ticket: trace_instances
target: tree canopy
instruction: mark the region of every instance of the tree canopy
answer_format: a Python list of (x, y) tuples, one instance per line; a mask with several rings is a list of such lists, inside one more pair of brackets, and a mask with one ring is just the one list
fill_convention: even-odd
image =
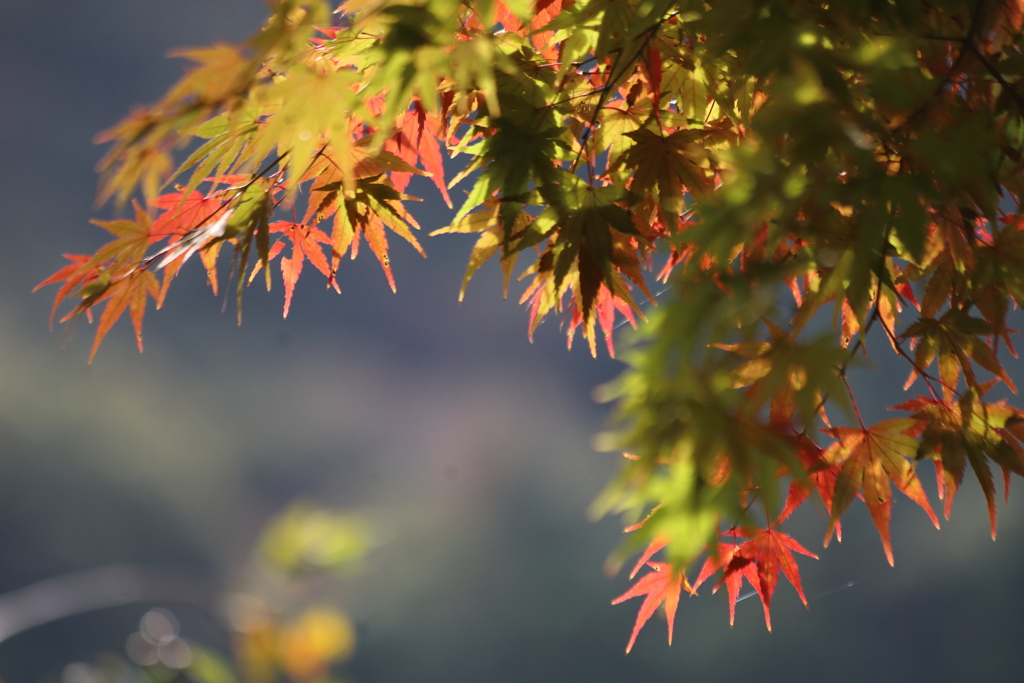
[[(433, 233), (477, 233), (462, 288), (487, 260), (497, 259), (506, 279), (525, 279), (530, 335), (544, 318), (561, 314), (570, 344), (578, 331), (595, 355), (600, 337), (613, 355), (612, 331), (625, 319), (639, 328), (623, 357), (628, 369), (600, 395), (614, 404), (615, 423), (598, 445), (626, 453), (620, 473), (594, 505), (595, 513), (624, 513), (630, 534), (618, 557), (644, 549), (632, 572), (648, 571), (617, 601), (645, 597), (627, 651), (648, 618), (664, 604), (670, 636), (679, 597), (718, 574), (734, 608), (744, 579), (762, 599), (766, 622), (780, 571), (804, 599), (794, 553), (815, 557), (779, 526), (813, 495), (830, 514), (824, 542), (841, 537), (841, 517), (860, 496), (893, 563), (889, 529), (894, 486), (939, 524), (916, 469), (930, 460), (946, 517), (969, 466), (984, 491), (995, 537), (997, 472), (1024, 475), (1024, 411), (988, 396), (999, 383), (1017, 392), (1001, 358), (1014, 353), (1011, 311), (1024, 300), (1024, 158), (1024, 4), (1017, 0), (536, 0), (350, 0), (339, 7), (322, 0), (276, 0), (263, 30), (246, 43), (180, 50), (193, 65), (157, 104), (139, 109), (98, 138), (111, 146), (102, 164), (101, 199), (134, 206), (130, 217), (96, 223), (115, 238), (92, 255), (67, 255), (70, 263), (40, 285), (59, 284), (53, 311), (75, 304), (62, 318), (98, 317), (90, 361), (112, 325), (127, 312), (141, 348), (143, 316), (150, 300), (159, 308), (185, 261), (198, 256), (216, 293), (224, 245), (231, 251), (228, 281), (238, 297), (254, 280), (283, 281), (285, 316), (306, 261), (334, 288), (343, 257), (355, 258), (364, 239), (394, 290), (388, 239), (397, 236), (423, 254), (407, 189), (412, 175), (429, 176), (446, 202), (459, 182), (469, 188), (451, 224)], [(873, 352), (894, 353), (906, 363), (908, 397), (880, 424), (865, 423), (847, 377), (873, 329)], [(451, 180), (447, 157), (468, 159)]]

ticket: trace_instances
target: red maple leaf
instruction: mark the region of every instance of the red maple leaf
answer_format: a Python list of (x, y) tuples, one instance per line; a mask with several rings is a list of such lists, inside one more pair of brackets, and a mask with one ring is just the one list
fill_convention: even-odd
[(654, 570), (640, 578), (630, 589), (612, 601), (613, 606), (633, 597), (646, 596), (638, 614), (631, 636), (626, 648), (626, 653), (630, 652), (640, 631), (659, 606), (664, 603), (668, 632), (668, 644), (672, 644), (673, 626), (680, 595), (683, 588), (692, 594), (693, 590), (682, 571), (674, 570), (670, 564), (657, 562), (646, 563)]
[(63, 283), (55, 297), (50, 316), (51, 329), (60, 304), (73, 292), (85, 284), (96, 279), (99, 273), (100, 266), (90, 263), (91, 258), (87, 255), (75, 254), (63, 254), (64, 258), (72, 262), (35, 286), (33, 293), (50, 284)]
[(153, 222), (150, 232), (154, 239), (168, 238), (174, 242), (198, 227), (204, 225), (224, 209), (226, 198), (222, 192), (205, 196), (197, 191), (192, 191), (188, 196), (178, 193), (165, 194), (149, 201), (150, 204), (164, 211)]
[[(656, 536), (650, 543), (640, 557), (629, 574), (631, 580), (655, 554), (667, 546), (669, 542), (669, 538), (662, 536)], [(626, 529), (627, 532), (633, 530), (634, 526)]]
[[(811, 486), (815, 487), (830, 516), (832, 512), (835, 485), (840, 469), (839, 465), (832, 464), (827, 461), (821, 448), (806, 436), (800, 436), (796, 453), (804, 467), (807, 481), (795, 478), (791, 481), (785, 506), (776, 521), (776, 525), (788, 518), (811, 494)], [(834, 531), (837, 541), (842, 541), (842, 529), (840, 520), (836, 519), (829, 527), (824, 540), (824, 547), (828, 546)]]
[[(227, 207), (229, 199), (225, 191), (217, 191), (205, 196), (193, 190), (188, 196), (178, 193), (170, 193), (151, 200), (150, 204), (164, 211), (154, 220), (150, 230), (151, 242), (166, 238), (168, 243), (153, 256), (163, 256), (157, 267), (164, 269), (164, 279), (157, 296), (157, 308), (162, 305), (170, 284), (186, 261), (196, 252), (200, 253), (207, 273), (208, 280), (215, 294), (217, 290), (216, 260), (221, 244), (217, 239), (223, 232), (232, 211)], [(239, 178), (228, 176), (208, 179), (213, 182), (228, 182)]]
[(713, 590), (717, 591), (722, 584), (726, 585), (730, 608), (730, 627), (735, 623), (735, 607), (744, 577), (750, 583), (762, 602), (767, 629), (771, 632), (770, 605), (780, 571), (795, 588), (803, 604), (807, 607), (807, 601), (803, 591), (793, 551), (817, 559), (816, 555), (807, 550), (790, 536), (769, 525), (763, 529), (735, 530), (728, 532), (727, 536), (749, 538), (740, 545), (719, 545), (717, 552), (707, 559), (693, 587), (694, 591), (716, 571), (723, 570), (723, 576)]

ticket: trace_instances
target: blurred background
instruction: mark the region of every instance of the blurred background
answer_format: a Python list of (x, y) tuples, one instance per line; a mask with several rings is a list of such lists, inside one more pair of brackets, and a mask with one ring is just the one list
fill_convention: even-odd
[[(104, 151), (90, 140), (137, 104), (152, 102), (179, 76), (184, 62), (164, 57), (174, 47), (244, 39), (260, 26), (266, 7), (257, 0), (100, 1), (56, 3), (0, 0), (0, 429), (0, 633), (0, 679), (9, 683), (96, 681), (96, 662), (147, 661), (147, 646), (180, 642), (227, 658), (231, 650), (230, 627), (251, 612), (309, 601), (338, 609), (314, 614), (337, 647), (333, 676), (362, 683), (587, 680), (805, 681), (1009, 680), (1024, 667), (1018, 636), (1024, 629), (1024, 506), (1019, 483), (1000, 519), (998, 543), (989, 539), (983, 498), (970, 477), (941, 533), (904, 497), (894, 507), (895, 568), (889, 568), (863, 505), (844, 518), (844, 544), (821, 550), (825, 515), (807, 505), (788, 527), (789, 532), (823, 559), (800, 561), (809, 612), (788, 585), (778, 587), (769, 634), (757, 599), (740, 601), (732, 630), (723, 594), (683, 599), (670, 649), (661, 616), (651, 620), (629, 657), (622, 653), (640, 602), (609, 605), (628, 586), (625, 576), (606, 576), (603, 561), (622, 538), (619, 520), (587, 521), (585, 510), (616, 468), (616, 456), (591, 451), (590, 437), (606, 423), (607, 407), (593, 403), (590, 391), (622, 369), (604, 355), (594, 361), (581, 343), (568, 352), (555, 320), (543, 324), (531, 346), (517, 290), (503, 302), (498, 267), (490, 263), (476, 276), (462, 305), (456, 299), (473, 236), (426, 238), (427, 261), (396, 239), (391, 246), (399, 293), (393, 294), (371, 254), (343, 263), (338, 297), (311, 271), (300, 280), (288, 320), (281, 320), (282, 290), (246, 292), (243, 326), (207, 288), (199, 263), (189, 263), (161, 311), (147, 315), (144, 355), (138, 354), (126, 322), (114, 328), (91, 366), (85, 364), (93, 330), (83, 322), (72, 337), (46, 325), (54, 288), (30, 295), (33, 286), (63, 265), (60, 254), (93, 252), (106, 235), (88, 219), (110, 217), (110, 208), (94, 209), (96, 163)], [(900, 397), (886, 392), (893, 374), (906, 375), (875, 341), (880, 362), (855, 378), (874, 419)], [(428, 199), (416, 209), (425, 231), (442, 226), (451, 215), (427, 182), (409, 190)], [(34, 625), (27, 608), (38, 614), (79, 613)], [(930, 470), (921, 472), (937, 506)]]

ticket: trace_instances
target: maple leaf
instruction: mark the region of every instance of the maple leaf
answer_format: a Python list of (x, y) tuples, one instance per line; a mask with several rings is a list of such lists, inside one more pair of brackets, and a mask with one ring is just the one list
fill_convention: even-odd
[(798, 568), (793, 551), (818, 560), (816, 555), (807, 550), (790, 536), (769, 525), (762, 529), (741, 529), (729, 531), (724, 536), (749, 538), (741, 544), (719, 545), (715, 552), (707, 559), (693, 586), (694, 591), (713, 574), (721, 569), (724, 574), (712, 592), (716, 592), (722, 584), (726, 585), (730, 608), (730, 626), (734, 625), (736, 604), (743, 579), (747, 580), (761, 599), (767, 630), (771, 631), (770, 607), (780, 571), (794, 587), (804, 606), (808, 606), (802, 587)]
[(834, 372), (836, 366), (846, 356), (826, 338), (820, 338), (807, 344), (796, 344), (788, 334), (772, 323), (766, 322), (772, 337), (772, 342), (745, 342), (737, 344), (716, 343), (711, 345), (749, 359), (739, 365), (734, 372), (732, 384), (733, 388), (750, 387), (745, 396), (751, 407), (759, 410), (766, 401), (770, 404), (769, 421), (774, 425), (790, 423), (797, 408), (804, 425), (814, 424), (815, 419), (820, 417), (827, 421), (823, 414), (822, 393), (842, 390), (841, 382)]
[(643, 127), (627, 134), (636, 144), (624, 152), (618, 162), (635, 167), (631, 191), (656, 194), (662, 222), (674, 230), (683, 211), (683, 194), (688, 193), (696, 198), (703, 199), (713, 190), (714, 185), (706, 169), (701, 166), (707, 155), (697, 142), (702, 135), (702, 131), (682, 130), (668, 134)]
[(347, 252), (354, 259), (358, 253), (360, 236), (364, 236), (384, 271), (392, 291), (397, 290), (391, 269), (385, 227), (396, 233), (412, 245), (423, 257), (427, 256), (409, 228), (418, 229), (419, 225), (400, 202), (411, 197), (400, 194), (382, 173), (356, 181), (354, 193), (343, 192), (343, 182), (333, 173), (327, 173), (321, 182), (312, 188), (313, 192), (323, 193), (315, 204), (311, 202), (306, 221), (316, 214), (318, 222), (333, 216), (334, 220), (330, 241), (331, 249), (330, 278), (336, 271), (338, 263)]
[[(806, 481), (799, 477), (794, 477), (790, 483), (787, 500), (775, 523), (783, 522), (810, 496), (812, 486), (816, 489), (827, 511), (831, 517), (836, 480), (841, 466), (827, 462), (823, 450), (804, 435), (798, 439), (797, 455), (803, 466)], [(840, 520), (836, 519), (834, 523), (829, 525), (823, 544), (827, 548), (834, 532), (838, 541), (842, 542), (842, 528)]]
[(593, 303), (594, 314), (585, 320), (582, 305), (576, 305), (575, 296), (570, 304), (567, 334), (567, 345), (571, 349), (575, 331), (578, 327), (583, 326), (584, 336), (589, 343), (590, 352), (593, 357), (597, 357), (595, 327), (600, 326), (609, 356), (614, 359), (615, 351), (612, 335), (615, 328), (615, 314), (619, 313), (636, 329), (636, 322), (633, 309), (628, 302), (611, 292), (606, 286), (602, 284)]
[(1019, 442), (1021, 412), (1007, 405), (1004, 399), (994, 403), (984, 403), (980, 400), (996, 381), (992, 380), (977, 391), (970, 390), (958, 401), (920, 396), (891, 408), (910, 412), (916, 423), (912, 433), (920, 437), (919, 456), (932, 458), (935, 464), (939, 497), (944, 500), (944, 514), (949, 518), (954, 498), (963, 480), (967, 464), (971, 466), (985, 495), (989, 514), (991, 538), (995, 539), (997, 524), (996, 491), (989, 458), (1003, 470), (1007, 498), (1009, 487), (1009, 472), (1024, 475), (1024, 453)]
[[(657, 536), (650, 542), (637, 561), (630, 573), (628, 578), (633, 579), (636, 575), (648, 562), (652, 557), (667, 546), (670, 539), (665, 536)], [(629, 527), (624, 531), (630, 532), (635, 530), (643, 524)]]
[[(730, 611), (730, 626), (734, 626), (735, 616), (735, 605), (738, 600), (744, 575), (763, 601), (759, 580), (756, 569), (752, 564), (751, 560), (738, 555), (740, 548), (739, 544), (727, 545), (719, 544), (715, 553), (708, 557), (694, 583), (695, 592), (711, 575), (720, 570), (726, 569), (722, 578), (713, 589), (714, 594), (722, 584), (726, 586), (728, 600)], [(766, 618), (770, 632), (770, 619), (766, 610)]]
[(72, 262), (36, 286), (36, 290), (49, 284), (63, 283), (57, 294), (51, 314), (51, 323), (58, 307), (68, 296), (75, 295), (82, 298), (79, 304), (60, 320), (64, 322), (84, 312), (90, 321), (93, 307), (104, 303), (89, 357), (91, 364), (102, 341), (110, 329), (126, 310), (130, 310), (138, 347), (142, 350), (142, 321), (148, 294), (156, 298), (158, 289), (155, 278), (152, 274), (140, 266), (147, 248), (154, 240), (150, 218), (138, 203), (135, 203), (135, 220), (93, 221), (116, 238), (102, 247), (91, 257), (79, 255), (65, 255)]
[(473, 247), (459, 293), (459, 302), (463, 301), (467, 287), (474, 273), (488, 260), (500, 251), (504, 251), (501, 258), (501, 266), (503, 274), (503, 294), (507, 297), (509, 279), (519, 254), (518, 243), (526, 237), (527, 231), (531, 224), (531, 217), (525, 212), (519, 214), (510, 227), (514, 237), (505, 240), (505, 228), (499, 220), (500, 205), (496, 198), (492, 198), (484, 202), (481, 210), (475, 211), (453, 222), (449, 226), (430, 232), (431, 236), (448, 233), (481, 233)]
[(218, 290), (216, 259), (234, 212), (229, 206), (230, 198), (226, 191), (215, 191), (206, 196), (197, 191), (164, 194), (149, 201), (151, 205), (163, 211), (153, 222), (150, 232), (154, 240), (166, 239), (167, 243), (153, 257), (162, 257), (156, 267), (164, 270), (164, 279), (157, 298), (157, 307), (162, 306), (170, 284), (186, 261), (198, 251), (206, 269), (208, 281), (216, 295)]
[(50, 324), (51, 328), (60, 304), (73, 292), (84, 284), (97, 278), (99, 274), (99, 266), (90, 264), (91, 259), (88, 255), (76, 254), (64, 254), (63, 256), (71, 262), (35, 286), (32, 291), (35, 292), (48, 285), (63, 282), (55, 296), (50, 315)]
[[(653, 301), (653, 296), (640, 276), (638, 268), (633, 269), (628, 259), (620, 258), (623, 242), (640, 237), (628, 212), (616, 203), (624, 201), (628, 195), (619, 188), (595, 186), (585, 183), (576, 176), (563, 171), (550, 174), (557, 179), (538, 190), (551, 206), (537, 217), (530, 226), (530, 230), (541, 239), (547, 239), (547, 248), (531, 269), (522, 275), (535, 274), (535, 279), (520, 301), (532, 300), (531, 331), (545, 313), (553, 307), (559, 307), (563, 294), (570, 288), (573, 293), (573, 302), (584, 326), (584, 334), (595, 354), (595, 327), (592, 317), (602, 286), (618, 300), (641, 314), (619, 272), (623, 271)], [(533, 240), (525, 238), (517, 242), (515, 248), (518, 252), (532, 245)], [(609, 314), (614, 318), (615, 300), (604, 306), (605, 324)], [(579, 325), (572, 324), (570, 333)]]
[(88, 361), (92, 363), (102, 341), (113, 325), (125, 311), (129, 309), (139, 351), (143, 351), (142, 330), (142, 322), (148, 296), (156, 299), (159, 287), (156, 278), (151, 272), (144, 270), (136, 270), (115, 281), (106, 287), (104, 296), (106, 303), (99, 319)]
[[(444, 179), (443, 158), (438, 141), (442, 123), (426, 112), (420, 102), (416, 101), (411, 110), (406, 113), (396, 134), (388, 140), (386, 147), (410, 165), (415, 165), (418, 160), (424, 169), (431, 177), (449, 208), (452, 204)], [(391, 175), (392, 182), (399, 192), (404, 192), (413, 173), (394, 170)]]
[(873, 521), (880, 535), (885, 553), (890, 565), (894, 564), (889, 529), (892, 502), (890, 480), (896, 487), (924, 509), (937, 529), (939, 524), (911, 463), (917, 454), (918, 441), (906, 433), (916, 425), (912, 419), (891, 419), (868, 428), (835, 427), (824, 431), (837, 439), (825, 452), (824, 459), (833, 464), (842, 464), (836, 479), (831, 513), (832, 525), (844, 513), (857, 493), (861, 491)]
[[(285, 221), (277, 221), (269, 225), (269, 233), (282, 233), (290, 240), (292, 248), (290, 257), (282, 258), (281, 267), (285, 291), (283, 317), (287, 318), (295, 286), (306, 258), (319, 271), (327, 277), (336, 290), (341, 292), (333, 278), (331, 267), (324, 254), (321, 244), (331, 244), (331, 238), (317, 228), (297, 223)], [(273, 252), (275, 256), (281, 251), (276, 244)], [(258, 270), (255, 269), (249, 279), (251, 281)], [(271, 259), (269, 251), (267, 261)]]
[(615, 605), (635, 597), (646, 596), (641, 606), (629, 641), (626, 647), (626, 653), (630, 652), (640, 631), (657, 609), (664, 602), (667, 625), (669, 646), (672, 642), (674, 621), (681, 591), (685, 589), (692, 594), (693, 590), (684, 574), (667, 563), (657, 562), (647, 562), (648, 566), (653, 570), (639, 579), (630, 589), (613, 600), (611, 604)]
[(977, 256), (976, 278), (972, 285), (971, 298), (981, 314), (991, 326), (994, 334), (1000, 337), (1015, 358), (1016, 354), (1010, 334), (1015, 331), (1006, 326), (1006, 316), (1011, 296), (1018, 307), (1024, 304), (1024, 221), (1017, 217), (1006, 217), (1002, 228), (994, 231), (991, 240), (981, 242)]
[(622, 154), (628, 150), (633, 141), (626, 135), (635, 131), (653, 114), (652, 102), (648, 99), (642, 99), (631, 105), (625, 101), (618, 101), (610, 104), (601, 110), (599, 117), (600, 124), (595, 135), (595, 146), (598, 153), (609, 152), (609, 164), (614, 165)]
[(89, 261), (93, 264), (101, 264), (115, 271), (132, 271), (144, 257), (147, 247), (157, 239), (152, 233), (152, 224), (149, 216), (137, 202), (134, 206), (136, 219), (122, 219), (110, 221), (91, 221), (96, 225), (100, 226), (116, 238), (99, 249)]
[(1016, 386), (997, 358), (992, 348), (980, 339), (978, 335), (991, 334), (994, 328), (987, 321), (971, 317), (961, 308), (952, 308), (937, 320), (924, 318), (908, 328), (901, 336), (918, 340), (915, 358), (915, 365), (905, 387), (909, 387), (914, 378), (938, 358), (939, 376), (945, 396), (949, 399), (956, 391), (961, 372), (965, 375), (969, 386), (978, 386), (970, 359), (1003, 381), (1016, 394)]

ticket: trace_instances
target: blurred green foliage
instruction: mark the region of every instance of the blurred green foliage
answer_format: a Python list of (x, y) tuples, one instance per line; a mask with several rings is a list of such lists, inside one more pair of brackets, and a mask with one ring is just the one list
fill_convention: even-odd
[(339, 683), (338, 667), (352, 656), (356, 646), (356, 629), (344, 610), (332, 603), (330, 580), (325, 584), (319, 579), (353, 572), (372, 541), (366, 523), (359, 516), (301, 502), (292, 506), (270, 521), (260, 538), (249, 565), (240, 572), (233, 589), (222, 596), (224, 624), (232, 643), (232, 652), (223, 653), (180, 635), (177, 617), (166, 608), (153, 608), (142, 617), (138, 630), (127, 637), (124, 655), (109, 653), (98, 657), (94, 663), (74, 662), (65, 667), (60, 683), (276, 683), (283, 680), (298, 683)]

